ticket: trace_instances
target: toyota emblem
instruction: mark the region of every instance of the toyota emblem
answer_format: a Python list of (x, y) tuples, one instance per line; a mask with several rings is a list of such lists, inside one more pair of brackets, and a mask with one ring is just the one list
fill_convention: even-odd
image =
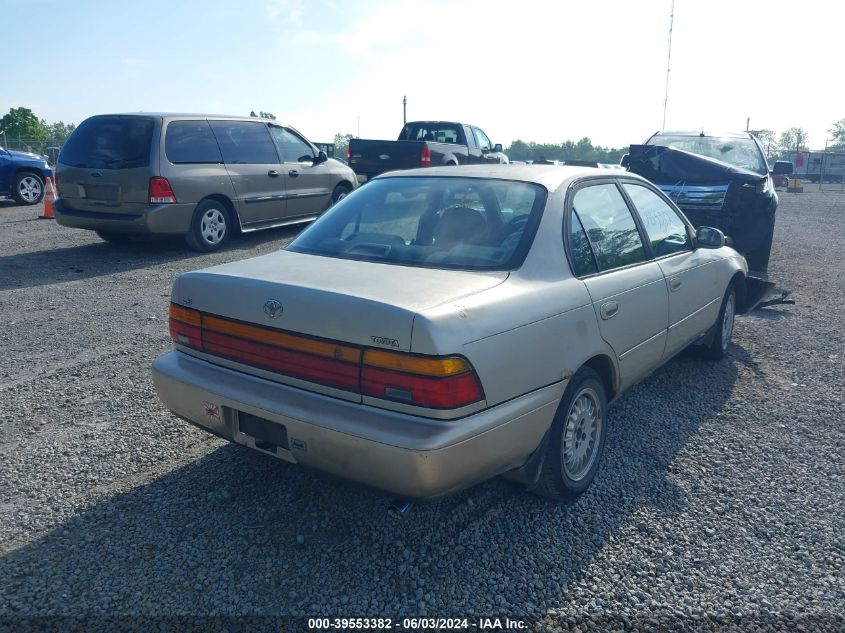
[(281, 316), (283, 312), (283, 307), (281, 303), (277, 300), (273, 299), (265, 302), (263, 307), (263, 311), (269, 318), (273, 319), (277, 318)]

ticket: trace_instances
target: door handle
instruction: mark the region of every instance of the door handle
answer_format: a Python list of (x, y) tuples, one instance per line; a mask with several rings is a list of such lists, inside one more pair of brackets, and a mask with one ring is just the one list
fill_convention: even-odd
[(279, 176), (279, 172), (275, 170), (270, 170), (267, 175), (270, 177), (274, 177), (274, 178)]
[(669, 280), (669, 286), (671, 291), (673, 292), (679, 289), (682, 283), (679, 277), (671, 277)]
[(297, 170), (291, 169), (288, 173), (290, 177), (296, 177), (300, 174), (299, 173)]
[(609, 301), (604, 303), (600, 307), (600, 312), (602, 319), (607, 320), (611, 318), (617, 314), (618, 310), (618, 306), (617, 302), (613, 301)]

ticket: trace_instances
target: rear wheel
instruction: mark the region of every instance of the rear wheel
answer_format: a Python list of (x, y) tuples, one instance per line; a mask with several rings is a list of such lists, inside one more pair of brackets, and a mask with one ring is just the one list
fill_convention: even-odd
[(607, 400), (604, 386), (599, 376), (591, 368), (583, 367), (572, 378), (565, 391), (551, 428), (539, 480), (530, 490), (535, 493), (561, 501), (572, 501), (588, 488), (597, 473), (604, 446), (607, 430), (606, 416)]
[(210, 252), (219, 249), (228, 239), (232, 231), (232, 222), (230, 213), (226, 206), (218, 200), (204, 200), (198, 204), (194, 212), (190, 229), (185, 238), (190, 248), (199, 252)]
[(125, 234), (104, 232), (102, 231), (96, 231), (96, 234), (103, 240), (107, 242), (112, 243), (118, 244), (125, 243), (129, 241), (129, 236)]
[(44, 193), (44, 183), (39, 175), (31, 172), (22, 172), (17, 174), (14, 180), (12, 191), (12, 196), (17, 203), (24, 205), (30, 205), (38, 203), (43, 199)]
[(718, 360), (724, 357), (730, 344), (735, 322), (737, 300), (735, 287), (732, 283), (726, 291), (720, 310), (719, 316), (715, 325), (708, 345), (703, 348), (702, 352), (705, 357), (712, 360)]

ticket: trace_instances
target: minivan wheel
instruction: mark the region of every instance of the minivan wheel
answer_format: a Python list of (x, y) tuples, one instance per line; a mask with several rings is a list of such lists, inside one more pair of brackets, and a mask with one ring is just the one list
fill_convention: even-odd
[(343, 184), (339, 184), (334, 188), (331, 199), (332, 206), (347, 196), (351, 192), (349, 187)]
[(732, 283), (727, 289), (720, 309), (719, 316), (714, 326), (709, 344), (703, 348), (702, 352), (705, 358), (712, 360), (719, 360), (724, 357), (730, 344), (734, 328), (737, 302), (735, 289)]
[(22, 172), (17, 174), (13, 184), (12, 192), (12, 196), (17, 203), (24, 205), (30, 205), (38, 203), (43, 199), (44, 193), (44, 185), (40, 176), (31, 172)]
[(229, 212), (225, 205), (216, 200), (205, 200), (199, 203), (194, 212), (190, 229), (185, 237), (190, 248), (199, 252), (210, 252), (219, 249), (231, 235), (232, 225)]
[(596, 372), (587, 367), (582, 367), (570, 380), (557, 411), (550, 431), (539, 479), (530, 489), (537, 494), (561, 501), (572, 501), (589, 487), (598, 470), (607, 432), (607, 399), (604, 385)]

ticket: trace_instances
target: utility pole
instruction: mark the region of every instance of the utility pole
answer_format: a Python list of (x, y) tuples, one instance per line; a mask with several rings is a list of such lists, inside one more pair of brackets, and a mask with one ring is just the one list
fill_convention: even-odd
[(406, 124), (407, 120), (406, 114), (407, 100), (407, 96), (403, 96), (403, 126)]
[(746, 130), (744, 131), (748, 132), (750, 127), (750, 117), (751, 116), (747, 117)]
[(664, 101), (663, 122), (661, 130), (665, 130), (668, 100), (669, 79), (671, 60), (672, 37), (674, 13), (674, 0), (671, 3), (670, 16), (669, 39), (667, 62), (666, 80)]

